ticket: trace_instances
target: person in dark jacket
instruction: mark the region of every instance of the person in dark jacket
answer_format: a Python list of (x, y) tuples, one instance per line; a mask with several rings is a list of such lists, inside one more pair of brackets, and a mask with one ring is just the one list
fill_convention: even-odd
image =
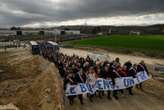
[[(104, 78), (105, 77), (104, 72), (105, 74), (104, 69), (104, 67), (102, 66), (100, 62), (98, 62), (95, 67), (95, 71), (98, 76), (98, 78)], [(104, 91), (97, 91), (99, 98), (103, 98), (101, 97), (104, 96)]]
[(146, 71), (148, 73), (149, 73), (144, 61), (143, 60), (138, 64), (137, 68), (137, 72)]
[(117, 64), (115, 65), (121, 65), (120, 60), (120, 59), (121, 58), (117, 57), (114, 62)]
[[(126, 66), (121, 67), (121, 64), (120, 63), (116, 63), (115, 69), (118, 77), (126, 77), (128, 72), (126, 68)], [(124, 93), (124, 90), (122, 88), (121, 90), (117, 90), (122, 94)]]
[(59, 72), (62, 78), (64, 78), (65, 74), (64, 68), (64, 64), (59, 60), (58, 65)]
[(124, 65), (124, 67), (125, 65), (128, 71), (132, 66), (132, 65), (131, 61), (127, 61)]
[[(79, 71), (79, 72), (76, 73), (75, 77), (75, 81), (77, 84), (81, 83), (85, 83), (86, 81), (86, 77), (85, 72), (84, 74), (82, 67)], [(83, 102), (83, 95), (81, 94), (79, 95), (78, 96), (78, 97), (80, 101), (81, 104), (85, 104)]]
[[(74, 74), (73, 73), (69, 73), (65, 79), (64, 80), (64, 90), (66, 90), (66, 88), (67, 84), (74, 85), (76, 84)], [(73, 105), (74, 101), (74, 98), (77, 96), (68, 96), (69, 101), (70, 105)]]
[[(110, 72), (109, 69), (110, 64), (106, 64), (104, 67), (103, 74), (104, 72), (104, 77), (102, 78), (107, 79), (111, 79), (111, 77), (112, 77)], [(110, 99), (111, 99), (110, 93), (112, 92), (109, 90), (107, 92), (107, 98)]]
[[(137, 72), (146, 71), (148, 75), (149, 73), (144, 61), (142, 60), (137, 66)], [(136, 86), (136, 87), (142, 90), (143, 88), (142, 87), (142, 83), (141, 83), (137, 85)]]
[[(134, 63), (133, 67), (130, 68), (128, 72), (127, 77), (131, 77), (135, 78), (136, 77), (137, 69), (137, 65), (135, 64)], [(129, 91), (129, 95), (133, 95), (132, 88), (134, 87), (129, 87), (127, 90)]]
[[(115, 69), (115, 63), (113, 62), (111, 62), (109, 66), (109, 71), (110, 77), (112, 81), (113, 85), (115, 85), (115, 78), (118, 78), (119, 76)], [(118, 100), (118, 96), (117, 95), (118, 90), (114, 90), (113, 93), (113, 97)], [(108, 97), (110, 94), (111, 93), (108, 93)]]

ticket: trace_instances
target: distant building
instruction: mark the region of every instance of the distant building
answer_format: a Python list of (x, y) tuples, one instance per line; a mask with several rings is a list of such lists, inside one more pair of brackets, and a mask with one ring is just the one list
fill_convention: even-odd
[(22, 31), (22, 35), (41, 35), (41, 34), (45, 36), (51, 36), (62, 35), (63, 32), (65, 36), (66, 35), (79, 35), (80, 33), (80, 31), (76, 30), (63, 30), (55, 29), (53, 30), (24, 30)]
[(40, 30), (42, 29), (38, 30), (34, 30), (30, 29), (32, 30), (0, 30), (0, 36), (23, 36), (21, 35), (26, 36), (34, 36), (41, 35), (50, 37), (51, 36), (67, 35), (80, 35), (80, 30), (63, 30), (57, 29), (47, 30), (49, 29), (45, 30)]
[(39, 31), (37, 30), (22, 30), (22, 35), (26, 35), (24, 36), (31, 35), (39, 35)]
[(130, 31), (130, 33), (128, 34), (133, 35), (138, 35), (142, 34), (138, 31)]
[(61, 31), (57, 30), (20, 30), (16, 31), (17, 35), (22, 35), (26, 36), (33, 35), (38, 35), (49, 36), (60, 35), (61, 33)]
[(0, 36), (4, 36), (2, 37), (9, 36), (16, 36), (16, 31), (8, 30), (0, 30)]
[(61, 30), (56, 29), (54, 30), (45, 30), (44, 33), (45, 36), (54, 36), (61, 35)]
[(78, 30), (65, 30), (65, 34), (68, 35), (80, 35), (80, 31)]

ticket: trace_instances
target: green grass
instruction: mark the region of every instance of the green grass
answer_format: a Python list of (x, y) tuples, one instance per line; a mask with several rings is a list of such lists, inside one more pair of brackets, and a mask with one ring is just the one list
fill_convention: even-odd
[(158, 54), (158, 53), (164, 55), (164, 35), (143, 35), (139, 36), (135, 35), (112, 35), (110, 36), (97, 36), (96, 38), (92, 39), (86, 39), (73, 41), (65, 42), (65, 44), (70, 45), (76, 47), (93, 47), (109, 49), (115, 50), (138, 51), (144, 53), (148, 53), (154, 55), (154, 56)]

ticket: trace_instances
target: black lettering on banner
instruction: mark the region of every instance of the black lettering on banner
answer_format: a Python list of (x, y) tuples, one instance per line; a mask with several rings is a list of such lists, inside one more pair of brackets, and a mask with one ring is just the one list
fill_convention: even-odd
[(97, 80), (96, 83), (96, 88), (99, 90), (103, 90), (103, 84), (102, 86), (103, 80)]
[(146, 74), (144, 74), (144, 70), (140, 75), (142, 80), (145, 80), (146, 78)]
[(105, 90), (109, 90), (110, 86), (109, 80), (103, 80), (104, 88)]
[(104, 88), (106, 90), (114, 89), (114, 86), (112, 81), (110, 80), (103, 80)]
[[(92, 85), (88, 83), (82, 83), (78, 85), (74, 86), (68, 86), (68, 87), (65, 94), (67, 96), (76, 95), (84, 93), (94, 94), (97, 91), (95, 90), (101, 91), (110, 90), (110, 91), (122, 89), (128, 88), (134, 86), (136, 84), (138, 84), (148, 79), (149, 79), (146, 73), (144, 72), (139, 72), (136, 76), (136, 78), (131, 77), (127, 77), (116, 79), (116, 83), (114, 86), (112, 80), (110, 79), (106, 80), (108, 79), (100, 79), (102, 78), (97, 79), (95, 84), (93, 85)], [(76, 89), (77, 88), (79, 89)]]
[(94, 92), (93, 89), (92, 85), (88, 84), (86, 84), (87, 87), (90, 93), (93, 93)]
[(70, 88), (70, 94), (76, 94), (75, 89), (75, 87), (73, 86), (71, 87)]
[(132, 79), (126, 79), (122, 80), (124, 81), (124, 86), (126, 87), (130, 87), (134, 85), (134, 80)]
[(82, 92), (87, 92), (87, 87), (86, 89), (85, 84), (80, 84), (81, 93)]

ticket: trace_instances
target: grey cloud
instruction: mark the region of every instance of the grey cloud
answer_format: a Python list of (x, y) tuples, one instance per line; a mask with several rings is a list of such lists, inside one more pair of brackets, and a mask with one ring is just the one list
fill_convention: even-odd
[[(48, 0), (1, 0), (0, 3), (0, 7), (4, 8), (1, 6), (4, 5), (7, 7), (8, 11), (3, 10), (1, 11), (0, 9), (0, 26), (4, 26), (19, 25), (29, 24), (35, 22), (41, 22), (52, 21), (57, 22), (70, 20), (81, 19), (91, 18), (98, 17), (103, 17), (120, 16), (125, 15), (125, 16), (137, 14), (161, 13), (163, 13), (164, 11), (164, 0), (64, 0), (60, 0), (64, 2), (51, 2)], [(24, 12), (26, 13), (22, 15), (11, 13), (15, 10), (16, 10)]]

